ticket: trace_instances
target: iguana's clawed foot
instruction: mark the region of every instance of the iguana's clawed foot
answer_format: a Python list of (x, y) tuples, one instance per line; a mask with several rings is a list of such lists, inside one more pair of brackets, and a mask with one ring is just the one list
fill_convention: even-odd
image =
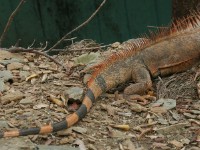
[(133, 95), (125, 95), (123, 96), (129, 99), (129, 100), (133, 100), (140, 101), (138, 103), (142, 105), (146, 105), (150, 102), (148, 101), (152, 101), (156, 100), (156, 97), (155, 96), (147, 95), (140, 96), (140, 95), (135, 94)]
[[(148, 104), (148, 101), (151, 100), (156, 100), (156, 97), (151, 94), (147, 93), (149, 94), (146, 93), (148, 85), (147, 87), (146, 85), (148, 84), (142, 83), (134, 83), (136, 84), (131, 84), (131, 85), (125, 88), (124, 93), (124, 97), (128, 97), (128, 99), (133, 100), (141, 101), (137, 103), (140, 103), (138, 104), (144, 105)], [(142, 96), (139, 95), (144, 95)]]

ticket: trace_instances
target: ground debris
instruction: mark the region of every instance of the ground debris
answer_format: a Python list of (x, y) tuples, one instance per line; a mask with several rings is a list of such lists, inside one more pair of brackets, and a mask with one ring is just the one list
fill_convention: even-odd
[[(128, 149), (132, 150), (147, 149), (171, 149), (175, 148), (180, 149), (189, 149), (198, 147), (199, 133), (200, 104), (198, 95), (196, 91), (196, 84), (194, 81), (195, 72), (191, 71), (180, 73), (158, 80), (154, 80), (154, 88), (152, 92), (158, 91), (156, 97), (148, 95), (144, 96), (132, 96), (132, 100), (123, 99), (123, 89), (118, 92), (114, 89), (99, 97), (90, 111), (85, 118), (71, 128), (51, 134), (29, 136), (32, 142), (36, 144), (39, 148), (50, 149), (80, 149), (78, 144), (73, 144), (77, 139), (81, 139), (85, 148), (94, 150), (99, 149)], [(86, 58), (92, 57), (83, 51), (74, 50), (86, 47), (86, 43), (91, 41), (81, 42), (85, 44), (83, 47), (78, 42), (79, 46), (70, 47), (71, 51), (67, 55), (63, 54), (59, 54), (56, 59), (61, 60), (63, 64), (70, 69), (70, 74), (66, 73), (60, 66), (57, 66), (43, 56), (38, 56), (34, 54), (21, 54), (19, 58), (14, 58), (15, 56), (6, 52), (5, 56), (0, 54), (0, 84), (0, 99), (4, 99), (2, 105), (0, 105), (0, 122), (2, 125), (1, 130), (11, 130), (14, 128), (24, 128), (40, 126), (54, 123), (63, 120), (69, 113), (69, 99), (79, 100), (81, 101), (86, 89), (82, 80), (81, 71), (84, 70), (87, 64), (81, 62), (77, 64), (74, 62), (73, 58), (86, 54)], [(109, 56), (112, 51), (116, 51), (115, 48), (110, 47), (104, 52), (95, 48), (95, 52), (99, 56), (93, 60), (98, 61), (105, 57)], [(66, 92), (74, 88), (80, 88), (80, 90), (71, 90), (79, 96), (69, 96)], [(13, 91), (15, 99), (5, 100), (4, 96), (9, 95), (10, 96)], [(18, 64), (9, 70), (5, 67), (9, 64)], [(95, 66), (88, 66), (88, 72), (94, 71)], [(19, 90), (22, 94), (18, 99), (15, 92)], [(90, 79), (90, 75), (85, 80), (85, 84)], [(71, 148), (65, 145), (70, 145), (79, 148)], [(91, 48), (96, 45), (89, 44)], [(60, 146), (52, 146), (54, 145), (62, 145)]]
[(13, 91), (11, 92), (5, 94), (7, 95), (2, 95), (4, 96), (0, 97), (0, 100), (2, 104), (6, 104), (12, 102), (18, 101), (22, 99), (22, 97), (23, 99), (25, 95), (21, 92), (19, 91)]
[(181, 148), (183, 147), (183, 144), (180, 142), (176, 140), (172, 140), (174, 141), (170, 141), (169, 143), (175, 146), (180, 149)]
[(109, 125), (114, 128), (123, 130), (128, 131), (130, 128), (130, 126), (128, 125)]
[(178, 123), (180, 124), (171, 125), (169, 126), (156, 129), (154, 130), (160, 134), (170, 134), (168, 133), (176, 131), (177, 133), (177, 131), (181, 132), (182, 129), (183, 131), (185, 127), (188, 126), (188, 123)]
[(129, 105), (131, 110), (137, 112), (147, 111), (148, 109), (147, 108), (142, 106), (139, 104), (132, 102), (127, 102)]

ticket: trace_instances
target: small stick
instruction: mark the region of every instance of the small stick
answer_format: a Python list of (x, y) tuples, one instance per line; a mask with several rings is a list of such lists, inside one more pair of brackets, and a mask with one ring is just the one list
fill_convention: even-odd
[(49, 52), (57, 46), (65, 39), (66, 39), (66, 37), (79, 29), (85, 25), (92, 20), (97, 13), (105, 3), (107, 0), (104, 0), (100, 5), (90, 17), (84, 22), (72, 30), (66, 34), (54, 45), (49, 49), (45, 51), (46, 53)]
[(12, 53), (14, 53), (25, 52), (38, 54), (44, 56), (48, 58), (57, 64), (61, 66), (66, 70), (68, 69), (64, 67), (66, 66), (64, 66), (59, 62), (52, 57), (47, 54), (40, 51), (38, 50), (40, 49), (32, 49), (34, 48), (27, 49), (20, 47), (11, 47), (13, 48), (5, 49), (8, 51)]
[(137, 137), (139, 141), (146, 133), (153, 131), (153, 129), (152, 128), (149, 128), (142, 130), (140, 135)]
[(138, 127), (142, 128), (152, 126), (158, 123), (156, 121), (148, 124), (145, 124), (137, 126)]
[[(104, 48), (109, 46), (112, 44), (107, 44), (109, 45), (104, 45), (96, 47), (83, 48), (77, 49), (67, 49), (70, 51), (88, 51), (97, 49), (102, 48)], [(65, 49), (53, 49), (50, 51), (55, 52), (64, 52), (67, 50)]]
[(85, 51), (89, 50), (93, 50), (101, 48), (104, 48), (110, 46), (112, 44), (107, 44), (109, 45), (105, 45), (94, 47), (85, 48), (75, 49), (69, 49), (69, 51), (80, 51), (85, 50)]
[(2, 34), (0, 38), (0, 48), (2, 44), (2, 42), (3, 40), (8, 30), (8, 29), (10, 26), (14, 18), (14, 17), (19, 10), (22, 5), (23, 3), (24, 5), (25, 0), (21, 0), (17, 7), (16, 8), (12, 13), (9, 18), (7, 23)]

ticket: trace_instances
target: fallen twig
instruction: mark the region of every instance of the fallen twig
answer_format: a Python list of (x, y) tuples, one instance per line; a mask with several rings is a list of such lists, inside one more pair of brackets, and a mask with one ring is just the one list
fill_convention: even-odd
[(137, 137), (139, 141), (146, 133), (153, 131), (153, 128), (146, 128), (148, 129), (143, 129), (141, 130), (141, 134)]
[(2, 34), (0, 38), (0, 48), (2, 44), (2, 42), (3, 40), (8, 30), (8, 29), (10, 26), (14, 18), (14, 17), (19, 10), (22, 5), (23, 3), (24, 5), (25, 0), (21, 0), (17, 7), (16, 8), (12, 13), (9, 18), (7, 23)]
[(134, 128), (134, 129), (143, 128), (155, 125), (156, 124), (158, 123), (156, 121), (148, 124), (139, 125), (135, 127)]
[[(112, 44), (107, 44), (109, 45), (105, 45), (94, 47), (85, 48), (71, 49), (67, 49), (70, 51), (88, 51), (97, 49), (102, 48), (104, 48), (109, 46)], [(50, 51), (55, 52), (64, 52), (67, 50), (65, 49), (53, 49)]]
[(21, 47), (12, 47), (8, 49), (6, 49), (6, 50), (12, 53), (16, 53), (23, 52), (33, 53), (44, 56), (48, 58), (57, 64), (61, 66), (65, 69), (67, 70), (68, 69), (59, 62), (52, 57), (45, 53), (44, 53), (40, 51), (44, 49), (45, 48), (40, 49), (28, 48), (28, 49)]
[(90, 17), (84, 22), (72, 30), (66, 34), (55, 44), (49, 49), (45, 51), (47, 53), (51, 51), (53, 50), (51, 49), (53, 49), (57, 46), (65, 39), (66, 39), (66, 37), (79, 29), (85, 25), (94, 18), (94, 17), (101, 8), (105, 3), (107, 0), (103, 0), (103, 1), (100, 5)]
[(86, 50), (90, 51), (88, 50), (93, 50), (101, 48), (104, 48), (110, 46), (112, 44), (107, 44), (109, 45), (105, 45), (94, 47), (85, 48), (73, 49), (69, 49), (69, 51), (84, 51), (82, 50), (88, 51)]

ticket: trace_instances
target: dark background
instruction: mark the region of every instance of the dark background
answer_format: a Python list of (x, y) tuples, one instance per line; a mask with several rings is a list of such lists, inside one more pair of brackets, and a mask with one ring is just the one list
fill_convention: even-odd
[[(175, 18), (185, 16), (191, 12), (189, 11), (200, 8), (198, 0), (139, 0), (108, 0), (92, 21), (82, 28), (74, 33), (71, 37), (77, 37), (77, 40), (86, 39), (92, 39), (99, 43), (103, 43), (106, 44), (118, 41), (121, 42), (131, 38), (135, 38), (148, 31), (154, 29), (154, 28), (148, 26), (168, 26), (171, 20)], [(48, 41), (50, 46), (52, 45), (65, 34), (72, 30), (86, 20), (97, 8), (103, 0), (57, 0), (59, 1), (51, 0), (27, 0), (25, 4), (21, 8), (15, 17), (13, 22), (1, 47), (8, 47), (15, 44), (18, 39), (21, 39), (20, 45), (25, 47), (33, 42), (34, 38), (36, 41), (36, 45), (42, 42)], [(1, 34), (10, 15), (19, 3), (19, 0), (2, 0), (0, 3), (0, 34)]]

